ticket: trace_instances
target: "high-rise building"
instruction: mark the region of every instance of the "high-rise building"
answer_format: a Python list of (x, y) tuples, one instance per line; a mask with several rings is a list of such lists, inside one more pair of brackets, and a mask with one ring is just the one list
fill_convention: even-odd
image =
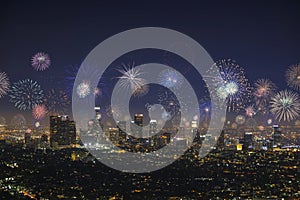
[(117, 122), (117, 123), (119, 135), (119, 142), (122, 143), (126, 142), (127, 137), (126, 130), (126, 121), (121, 121)]
[(157, 120), (150, 120), (149, 129), (149, 134), (150, 136), (154, 136), (157, 132)]
[(253, 133), (251, 132), (245, 132), (244, 135), (244, 146), (242, 146), (246, 148), (245, 149), (253, 148)]
[(217, 141), (217, 146), (218, 148), (223, 150), (225, 146), (225, 133), (223, 129)]
[(75, 143), (76, 139), (76, 129), (75, 122), (69, 119), (70, 118), (66, 115), (61, 115), (63, 116), (50, 116), (50, 144), (52, 147), (58, 145), (70, 145)]
[(26, 147), (30, 147), (32, 142), (31, 139), (31, 130), (28, 129), (25, 133), (24, 135), (25, 145)]
[(134, 117), (134, 123), (137, 125), (142, 127), (143, 125), (143, 114), (135, 114)]
[(281, 132), (278, 125), (273, 125), (273, 147), (280, 147), (282, 146), (281, 142), (282, 138)]
[(134, 136), (138, 138), (142, 138), (142, 134), (143, 118), (143, 114), (135, 114), (134, 116), (134, 120), (132, 124), (131, 122), (131, 130)]

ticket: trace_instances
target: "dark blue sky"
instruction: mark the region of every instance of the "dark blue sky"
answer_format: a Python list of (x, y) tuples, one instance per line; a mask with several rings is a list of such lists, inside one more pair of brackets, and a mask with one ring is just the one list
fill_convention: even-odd
[[(139, 27), (152, 26), (170, 28), (188, 35), (204, 46), (214, 59), (231, 58), (236, 60), (246, 70), (246, 75), (252, 84), (257, 78), (269, 78), (277, 84), (281, 90), (286, 88), (284, 74), (287, 67), (298, 62), (300, 58), (300, 28), (299, 24), (300, 14), (300, 1), (205, 1), (201, 3), (185, 3), (142, 1), (138, 3), (125, 3), (94, 1), (49, 1), (13, 2), (7, 1), (6, 3), (2, 2), (0, 6), (0, 70), (7, 72), (12, 82), (22, 79), (31, 78), (39, 81), (45, 90), (52, 88), (63, 88), (61, 81), (64, 76), (64, 67), (68, 65), (78, 65), (95, 46), (110, 36), (125, 30)], [(38, 51), (44, 51), (50, 54), (52, 61), (51, 67), (46, 72), (35, 72), (30, 65), (30, 57)], [(8, 101), (8, 97), (0, 99), (0, 114), (8, 117), (19, 112)], [(6, 115), (9, 110), (12, 115)]]

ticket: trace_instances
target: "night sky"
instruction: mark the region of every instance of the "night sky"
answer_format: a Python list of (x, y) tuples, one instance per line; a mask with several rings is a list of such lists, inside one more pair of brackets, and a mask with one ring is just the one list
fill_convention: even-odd
[[(174, 29), (191, 37), (200, 43), (210, 54), (214, 60), (229, 58), (236, 60), (238, 64), (244, 68), (248, 79), (252, 83), (259, 78), (270, 78), (281, 89), (287, 88), (284, 75), (288, 66), (295, 64), (300, 60), (300, 28), (299, 24), (300, 14), (300, 2), (294, 1), (256, 1), (240, 2), (206, 1), (200, 4), (190, 3), (177, 4), (172, 2), (153, 2), (125, 3), (94, 1), (81, 2), (67, 1), (26, 1), (16, 3), (12, 2), (2, 2), (0, 6), (0, 70), (7, 73), (11, 83), (21, 79), (30, 78), (39, 82), (45, 92), (51, 88), (66, 89), (63, 83), (66, 67), (80, 65), (83, 60), (92, 49), (105, 39), (115, 34), (132, 28), (153, 26)], [(51, 67), (45, 71), (39, 73), (33, 69), (30, 63), (31, 57), (39, 51), (48, 53), (51, 58)], [(0, 99), (0, 115), (4, 116), (9, 120), (13, 115), (20, 113), (30, 116), (29, 112), (19, 111), (8, 100), (8, 96)]]

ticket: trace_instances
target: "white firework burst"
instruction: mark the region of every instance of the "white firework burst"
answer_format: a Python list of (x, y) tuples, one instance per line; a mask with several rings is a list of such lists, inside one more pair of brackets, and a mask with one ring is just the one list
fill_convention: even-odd
[(286, 79), (288, 86), (289, 86), (294, 89), (299, 90), (300, 90), (300, 63), (298, 63), (298, 64), (290, 66), (286, 72), (285, 77), (286, 75)]
[(9, 84), (9, 79), (6, 73), (4, 72), (0, 72), (0, 98), (6, 95), (9, 89), (10, 83)]
[(272, 96), (270, 103), (271, 111), (279, 121), (283, 120), (284, 121), (291, 121), (298, 117), (300, 112), (300, 96), (296, 93), (289, 90), (279, 91), (273, 98)]
[(119, 81), (120, 79), (120, 84), (122, 88), (128, 89), (132, 92), (137, 91), (144, 91), (143, 86), (144, 84), (145, 86), (145, 80), (142, 78), (141, 77), (142, 73), (140, 69), (136, 68), (134, 68), (134, 63), (131, 67), (127, 67), (127, 66), (123, 64), (123, 69), (119, 70), (118, 71), (122, 73), (122, 76), (118, 77)]

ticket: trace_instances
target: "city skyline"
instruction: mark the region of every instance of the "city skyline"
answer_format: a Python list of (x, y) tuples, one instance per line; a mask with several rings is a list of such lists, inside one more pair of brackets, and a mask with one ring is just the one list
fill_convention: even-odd
[[(193, 37), (205, 47), (216, 62), (221, 59), (233, 59), (244, 69), (246, 78), (253, 87), (256, 80), (265, 78), (269, 79), (277, 85), (279, 91), (289, 88), (295, 90), (287, 85), (284, 74), (289, 66), (298, 64), (299, 57), (297, 49), (299, 41), (296, 35), (298, 26), (293, 25), (296, 13), (291, 11), (296, 8), (291, 5), (286, 5), (281, 13), (277, 12), (280, 7), (278, 3), (270, 4), (270, 9), (257, 12), (255, 16), (242, 14), (242, 11), (246, 9), (246, 6), (236, 5), (236, 11), (240, 14), (241, 18), (237, 19), (232, 15), (224, 15), (226, 18), (219, 22), (214, 18), (210, 19), (204, 18), (210, 22), (216, 22), (222, 27), (222, 23), (229, 19), (232, 28), (222, 29), (221, 33), (218, 31), (217, 26), (212, 27), (206, 24), (198, 29), (188, 25), (179, 29), (174, 23), (170, 23), (170, 17), (157, 24), (160, 25), (166, 24), (162, 27), (171, 28), (181, 31)], [(20, 80), (32, 79), (38, 83), (46, 96), (51, 93), (52, 88), (57, 93), (61, 91), (65, 92), (71, 102), (72, 81), (82, 61), (88, 52), (92, 49), (100, 42), (109, 36), (99, 29), (90, 26), (94, 22), (107, 24), (102, 19), (98, 22), (96, 18), (88, 22), (90, 30), (96, 31), (91, 37), (96, 43), (82, 44), (87, 39), (78, 40), (80, 48), (77, 48), (77, 52), (73, 50), (67, 45), (61, 45), (58, 51), (53, 50), (60, 46), (56, 42), (50, 43), (43, 39), (43, 34), (34, 33), (28, 28), (36, 25), (43, 26), (44, 34), (51, 36), (54, 27), (59, 26), (62, 22), (57, 21), (46, 26), (41, 24), (42, 20), (31, 20), (32, 18), (25, 9), (20, 7), (21, 4), (15, 4), (11, 3), (8, 8), (20, 10), (19, 15), (25, 18), (13, 19), (8, 11), (10, 9), (5, 10), (6, 21), (2, 21), (6, 28), (2, 38), (9, 37), (8, 34), (14, 32), (13, 24), (23, 29), (22, 38), (34, 38), (29, 46), (25, 42), (29, 40), (18, 41), (17, 45), (12, 45), (8, 46), (11, 42), (8, 38), (2, 42), (0, 70), (7, 73), (11, 85)], [(0, 115), (5, 117), (7, 122), (10, 122), (13, 117), (18, 114), (23, 114), (28, 122), (34, 121), (31, 110), (25, 111), (15, 108), (8, 95), (4, 95), (0, 100), (1, 110)], [(34, 55), (39, 52), (43, 52), (49, 55), (51, 61), (47, 67), (37, 69), (32, 66), (32, 60)], [(143, 59), (147, 60), (146, 56), (137, 59), (133, 56), (125, 58), (125, 65), (129, 62), (139, 64)], [(72, 38), (68, 39), (62, 36), (56, 35), (54, 41), (57, 39), (61, 41), (72, 42)], [(204, 10), (203, 13), (197, 11), (198, 18), (201, 22), (205, 21), (199, 16), (204, 16), (211, 10)], [(226, 6), (229, 10), (216, 8), (221, 13), (226, 13), (231, 11), (235, 8), (231, 6)], [(68, 17), (64, 20), (80, 24), (83, 22)], [(58, 113), (72, 115), (71, 107), (69, 102), (66, 113)], [(53, 20), (48, 12), (45, 19), (48, 23)], [(241, 37), (236, 37), (239, 31), (244, 32), (250, 32)], [(81, 31), (73, 31), (71, 35), (78, 36)], [(106, 32), (117, 33), (118, 31), (108, 28)], [(20, 26), (21, 21), (27, 21), (27, 26)], [(220, 33), (212, 36), (208, 36), (208, 32), (213, 32)], [(245, 38), (260, 41), (249, 43)], [(95, 9), (100, 8), (99, 4), (93, 2)], [(107, 19), (117, 20), (118, 16), (115, 16)], [(254, 5), (248, 5), (250, 8), (257, 9)], [(77, 3), (73, 3), (76, 9), (79, 9)], [(262, 3), (262, 7), (269, 5), (268, 3)], [(87, 15), (86, 18), (91, 20), (91, 15)], [(65, 33), (70, 33), (68, 29), (64, 29)], [(23, 48), (11, 48), (14, 46), (20, 46)], [(120, 62), (115, 64), (120, 66), (124, 63)], [(60, 9), (59, 16), (64, 16)], [(278, 43), (278, 48), (271, 48)], [(54, 6), (48, 3), (49, 9)], [(126, 30), (127, 28), (119, 28), (119, 30)], [(187, 15), (184, 20), (190, 19)], [(253, 24), (254, 21), (259, 21), (259, 23)], [(140, 19), (135, 23), (140, 24)], [(75, 11), (69, 11), (73, 15)], [(247, 23), (249, 27), (242, 25)], [(251, 106), (252, 102), (245, 106)], [(159, 14), (155, 19), (160, 18)], [(264, 27), (265, 23), (269, 26)], [(239, 40), (243, 41), (241, 45)], [(96, 91), (90, 91), (91, 94)], [(30, 5), (24, 4), (25, 7)], [(129, 18), (135, 17), (130, 15)], [(266, 57), (262, 58), (265, 53)], [(7, 25), (11, 21), (10, 26)], [(64, 53), (60, 52), (64, 49)], [(178, 19), (179, 17), (172, 16)], [(256, 33), (254, 27), (256, 27)]]
[(33, 1), (20, 2), (14, 1), (0, 3), (0, 137), (0, 199), (184, 199), (299, 199), (300, 195), (300, 50), (299, 2), (293, 1), (241, 1), (171, 2), (107, 2), (92, 0), (87, 2), (75, 1)]

